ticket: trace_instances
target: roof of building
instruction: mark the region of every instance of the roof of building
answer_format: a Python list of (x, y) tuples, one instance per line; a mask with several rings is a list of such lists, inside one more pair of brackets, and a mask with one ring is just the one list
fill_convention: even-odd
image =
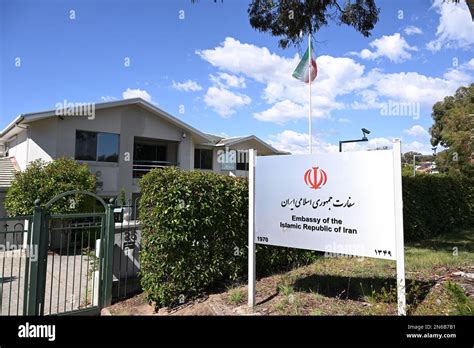
[(217, 135), (206, 133), (207, 136), (211, 139), (213, 143), (217, 143), (221, 140), (225, 138), (224, 137)]
[[(152, 104), (140, 98), (134, 98), (132, 99), (126, 99), (117, 101), (94, 103), (96, 110), (129, 105), (137, 105), (157, 115), (162, 117), (171, 123), (201, 138), (202, 141), (207, 142), (213, 141), (204, 133), (191, 126)], [(56, 109), (50, 110), (39, 112), (27, 113), (21, 114), (4, 129), (0, 133), (0, 140), (5, 137), (8, 133), (21, 123), (28, 123), (39, 120), (54, 117), (59, 117)]]
[(228, 147), (242, 142), (249, 141), (253, 140), (260, 144), (269, 150), (277, 154), (290, 154), (289, 152), (281, 151), (276, 149), (256, 136), (254, 135), (227, 137), (217, 136), (219, 135), (206, 134), (213, 139), (213, 145), (220, 147)]
[[(213, 146), (230, 146), (245, 141), (254, 140), (273, 152), (280, 154), (288, 154), (274, 148), (254, 135), (233, 137), (226, 137), (204, 133), (191, 126), (152, 104), (140, 98), (133, 98), (116, 101), (96, 103), (94, 104), (96, 110), (129, 105), (137, 105), (165, 119), (176, 126), (197, 136), (202, 144)], [(27, 124), (35, 121), (55, 117), (59, 117), (57, 109), (45, 111), (21, 114), (4, 129), (0, 133), (0, 140), (6, 140), (13, 135), (14, 130), (21, 124)]]
[(16, 165), (15, 164), (11, 158), (0, 158), (0, 189), (10, 187), (12, 180), (13, 182), (15, 172), (17, 171)]

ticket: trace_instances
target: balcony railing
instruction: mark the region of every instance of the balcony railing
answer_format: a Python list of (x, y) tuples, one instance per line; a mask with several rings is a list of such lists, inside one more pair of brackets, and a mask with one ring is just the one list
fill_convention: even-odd
[(133, 178), (139, 178), (141, 177), (153, 169), (158, 168), (162, 168), (172, 166), (178, 166), (179, 164), (178, 162), (162, 161), (157, 161), (139, 160), (135, 160), (133, 163)]

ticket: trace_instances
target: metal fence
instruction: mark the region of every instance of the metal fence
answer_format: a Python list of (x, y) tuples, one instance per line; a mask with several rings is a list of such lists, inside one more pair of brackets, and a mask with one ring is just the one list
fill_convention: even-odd
[[(116, 300), (128, 297), (140, 291), (139, 280), (140, 263), (139, 259), (141, 234), (137, 203), (138, 197), (118, 207), (113, 203), (107, 204), (95, 194), (76, 191), (71, 191), (57, 196), (42, 208), (38, 201), (32, 216), (0, 217), (0, 315), (49, 315), (72, 314), (98, 314), (102, 306), (110, 304), (112, 299)], [(68, 214), (49, 214), (48, 209), (54, 201), (70, 194), (88, 194), (101, 201), (105, 211), (99, 212)]]
[(112, 295), (115, 300), (126, 298), (140, 291), (139, 280), (139, 274), (140, 264), (139, 260), (141, 233), (138, 208), (138, 198), (117, 206), (114, 210), (115, 222), (114, 254), (113, 261), (113, 277), (114, 275)]
[[(98, 314), (103, 306), (109, 305), (112, 299), (113, 261), (113, 252), (115, 232), (113, 209), (113, 203), (107, 204), (97, 194), (81, 191), (69, 191), (55, 197), (42, 207), (39, 201), (35, 202), (33, 216), (1, 217), (0, 234), (0, 315), (47, 315), (70, 314)], [(69, 195), (90, 195), (100, 202), (104, 209), (101, 213), (92, 212), (88, 213), (64, 214), (51, 215), (48, 210), (54, 202)]]
[(0, 219), (0, 269), (1, 273), (0, 282), (0, 315), (23, 315), (26, 308), (24, 303), (25, 293), (28, 287), (29, 261), (30, 257), (34, 259), (38, 256), (37, 250), (32, 250), (27, 248), (32, 216), (21, 216), (12, 218), (6, 217)]
[(44, 314), (60, 314), (98, 306), (99, 300), (99, 272), (102, 262), (100, 242), (104, 235), (106, 213), (53, 215), (48, 218), (49, 242), (47, 260), (47, 274), (45, 292)]

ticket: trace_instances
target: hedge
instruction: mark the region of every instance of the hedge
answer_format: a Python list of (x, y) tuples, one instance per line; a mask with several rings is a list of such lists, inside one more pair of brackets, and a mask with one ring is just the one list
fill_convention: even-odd
[[(195, 296), (211, 286), (226, 280), (235, 280), (244, 276), (247, 272), (248, 206), (248, 187), (246, 179), (196, 171), (187, 172), (174, 168), (168, 168), (161, 170), (153, 170), (141, 179), (140, 219), (142, 228), (142, 236), (140, 256), (140, 277), (141, 285), (149, 301), (154, 302), (157, 307), (177, 305), (184, 297)], [(258, 275), (260, 276), (290, 267), (310, 262), (317, 258), (317, 252), (267, 246), (257, 246)]]
[(473, 226), (474, 190), (474, 180), (469, 178), (455, 177), (444, 175), (421, 175), (419, 176), (402, 178), (404, 213), (404, 231), (405, 241), (412, 241), (436, 236), (442, 234), (446, 234), (454, 230), (454, 228), (469, 228)]
[[(95, 192), (96, 188), (96, 179), (86, 164), (82, 164), (72, 159), (64, 158), (59, 158), (50, 162), (46, 162), (39, 159), (31, 162), (25, 170), (16, 172), (10, 187), (7, 192), (4, 204), (9, 216), (33, 214), (35, 199), (39, 199), (42, 207), (50, 200), (61, 193), (74, 190)], [(51, 206), (49, 210), (50, 214), (64, 214), (91, 211), (95, 203), (95, 199), (92, 199), (88, 196), (78, 194), (61, 198)]]
[[(200, 172), (187, 172), (174, 168), (168, 168), (161, 170), (153, 170), (141, 179), (140, 219), (142, 228), (142, 236), (140, 258), (141, 268), (140, 273), (141, 285), (148, 299), (158, 307), (177, 305), (185, 298), (199, 294), (220, 282), (242, 278), (247, 274), (248, 204), (248, 190), (247, 179)], [(403, 177), (404, 216), (405, 242), (450, 231), (453, 227), (472, 226), (473, 190), (472, 181), (442, 176)], [(257, 245), (257, 277), (314, 261), (322, 253), (295, 249)]]

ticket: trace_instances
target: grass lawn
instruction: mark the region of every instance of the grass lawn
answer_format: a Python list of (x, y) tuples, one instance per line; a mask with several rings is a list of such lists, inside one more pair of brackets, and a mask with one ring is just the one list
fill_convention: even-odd
[[(397, 314), (396, 291), (395, 277), (396, 273), (396, 262), (367, 258), (323, 257), (314, 263), (277, 276), (268, 277), (277, 281), (277, 300), (267, 311), (274, 314), (319, 315), (378, 315)], [(474, 279), (463, 277), (456, 272), (474, 273), (474, 233), (470, 231), (459, 231), (443, 238), (436, 238), (406, 245), (405, 261), (406, 269), (408, 315), (474, 315), (474, 301), (472, 296), (466, 296), (466, 292), (474, 289)], [(257, 291), (265, 293), (269, 289), (257, 287)]]
[[(257, 305), (253, 314), (272, 315), (397, 315), (396, 289), (395, 282), (396, 262), (369, 258), (341, 257), (322, 257), (313, 263), (282, 273), (257, 280)], [(405, 255), (408, 315), (474, 315), (474, 279), (467, 277), (466, 273), (474, 275), (474, 232), (465, 230), (451, 233), (449, 235), (406, 245)], [(247, 314), (247, 291), (246, 284), (234, 284), (224, 292), (212, 294), (205, 300), (187, 304), (181, 309), (174, 309), (172, 313), (189, 315), (200, 314), (222, 314), (226, 315)], [(111, 314), (123, 314), (119, 303), (112, 307)], [(165, 310), (161, 314), (170, 313)]]

